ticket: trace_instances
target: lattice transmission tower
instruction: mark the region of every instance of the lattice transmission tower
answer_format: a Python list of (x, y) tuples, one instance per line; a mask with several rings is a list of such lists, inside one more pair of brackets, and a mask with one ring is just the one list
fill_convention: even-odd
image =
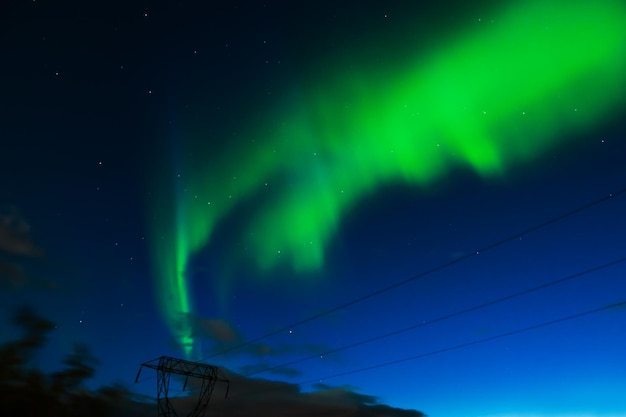
[(185, 379), (183, 387), (184, 392), (190, 377), (201, 379), (201, 386), (198, 400), (194, 408), (188, 415), (188, 417), (202, 417), (206, 412), (211, 395), (217, 382), (223, 382), (227, 384), (226, 397), (228, 396), (229, 385), (229, 381), (219, 369), (215, 366), (164, 356), (141, 364), (134, 383), (137, 383), (143, 367), (154, 369), (157, 373), (157, 393), (158, 417), (177, 417), (177, 414), (173, 406), (168, 397), (170, 378), (172, 374), (183, 375)]

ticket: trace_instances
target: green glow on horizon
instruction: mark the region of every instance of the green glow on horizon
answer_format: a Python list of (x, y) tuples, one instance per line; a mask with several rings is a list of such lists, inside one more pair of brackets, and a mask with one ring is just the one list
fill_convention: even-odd
[(185, 160), (170, 210), (164, 205), (157, 206), (154, 227), (154, 258), (163, 312), (172, 330), (189, 355), (194, 340), (190, 323), (184, 318), (193, 312), (185, 269), (191, 257), (210, 244), (214, 228), (236, 208), (254, 201), (254, 210), (242, 226), (241, 248), (246, 248), (245, 256), (263, 273), (285, 263), (300, 273), (323, 267), (325, 249), (346, 212), (362, 198), (387, 184), (406, 183), (426, 188), (458, 167), (471, 169), (484, 178), (496, 177), (562, 143), (573, 133), (588, 130), (615, 113), (625, 89), (626, 53), (626, 9), (620, 1), (539, 1), (516, 2), (492, 21), (474, 22), (473, 26), (454, 34), (457, 41), (444, 45), (433, 45), (404, 68), (387, 67), (385, 79), (366, 68), (333, 68), (333, 76), (310, 80), (308, 93), (273, 112), (268, 124), (249, 130), (237, 149), (215, 157), (209, 149), (195, 149), (195, 156)]

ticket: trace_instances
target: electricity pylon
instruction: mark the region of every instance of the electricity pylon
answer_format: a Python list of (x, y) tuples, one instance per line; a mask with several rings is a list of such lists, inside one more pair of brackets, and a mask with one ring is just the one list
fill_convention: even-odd
[(169, 385), (171, 374), (184, 375), (185, 379), (183, 390), (184, 391), (188, 383), (189, 377), (198, 378), (202, 380), (198, 401), (194, 408), (188, 415), (188, 417), (202, 417), (206, 412), (210, 398), (216, 382), (223, 382), (227, 383), (226, 398), (228, 395), (229, 385), (229, 381), (217, 367), (215, 366), (164, 356), (141, 364), (134, 383), (137, 383), (143, 366), (157, 371), (157, 391), (158, 417), (176, 417), (177, 415), (168, 397)]

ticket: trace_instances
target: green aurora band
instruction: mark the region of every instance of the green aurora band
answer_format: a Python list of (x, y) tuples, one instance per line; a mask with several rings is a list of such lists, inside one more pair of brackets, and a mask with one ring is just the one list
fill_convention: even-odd
[(457, 168), (470, 168), (485, 178), (500, 176), (510, 167), (522, 164), (567, 140), (567, 136), (587, 131), (621, 110), (626, 66), (626, 9), (621, 1), (547, 1), (515, 2), (493, 20), (454, 34), (457, 41), (431, 47), (402, 68), (361, 68), (348, 70), (337, 64), (334, 73), (309, 82), (309, 91), (274, 113), (274, 119), (246, 133), (251, 140), (214, 158), (209, 152), (204, 159), (181, 160), (182, 177), (174, 180), (174, 192), (154, 202), (153, 251), (161, 307), (169, 326), (188, 356), (193, 355), (194, 336), (189, 316), (194, 313), (185, 270), (191, 258), (207, 247), (217, 224), (243, 205), (253, 207), (243, 227), (241, 247), (247, 250), (238, 256), (252, 262), (259, 272), (266, 272), (283, 263), (298, 273), (317, 270), (323, 266), (325, 248), (346, 212), (362, 198), (387, 184), (403, 183), (426, 187)]

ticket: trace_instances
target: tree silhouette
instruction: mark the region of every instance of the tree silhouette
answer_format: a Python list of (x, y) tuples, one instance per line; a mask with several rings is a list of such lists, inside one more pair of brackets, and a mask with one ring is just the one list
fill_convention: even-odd
[(22, 330), (22, 336), (17, 340), (6, 343), (0, 347), (0, 411), (1, 415), (25, 416), (68, 417), (87, 416), (102, 417), (110, 415), (113, 404), (128, 397), (126, 391), (117, 386), (102, 388), (94, 392), (85, 387), (85, 382), (94, 375), (97, 362), (86, 345), (76, 344), (63, 362), (64, 367), (59, 371), (47, 374), (31, 366), (32, 359), (40, 348), (45, 344), (48, 334), (54, 327), (53, 323), (35, 313), (31, 308), (23, 307), (16, 310), (12, 322)]

